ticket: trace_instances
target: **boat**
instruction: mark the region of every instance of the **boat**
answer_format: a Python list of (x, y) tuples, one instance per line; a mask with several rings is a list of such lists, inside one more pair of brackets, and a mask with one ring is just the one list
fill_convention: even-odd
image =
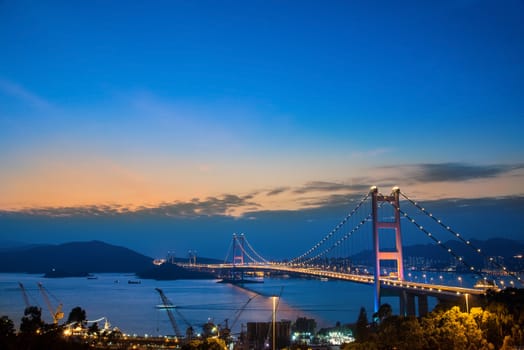
[(139, 280), (128, 280), (128, 284), (141, 284), (141, 281)]
[(498, 289), (498, 287), (495, 281), (490, 279), (480, 279), (475, 283), (474, 288), (483, 289)]
[(330, 280), (326, 277), (322, 277), (321, 276), (320, 281), (325, 282), (329, 281)]

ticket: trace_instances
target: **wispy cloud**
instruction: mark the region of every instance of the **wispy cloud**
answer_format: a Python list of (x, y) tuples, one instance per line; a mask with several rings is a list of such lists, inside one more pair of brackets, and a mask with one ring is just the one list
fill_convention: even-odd
[(266, 193), (267, 196), (274, 196), (280, 194), (289, 190), (291, 188), (287, 187), (278, 187), (276, 188), (271, 190)]
[(326, 196), (311, 198), (301, 199), (300, 202), (304, 207), (331, 207), (354, 206), (356, 201), (362, 199), (364, 193), (360, 194), (354, 194), (350, 195), (346, 194), (334, 194)]
[(294, 190), (294, 193), (298, 194), (302, 194), (312, 192), (325, 192), (348, 191), (360, 191), (369, 189), (369, 184), (347, 184), (334, 182), (318, 181), (312, 181), (307, 183), (303, 186)]
[(0, 91), (1, 93), (12, 97), (35, 108), (42, 109), (48, 109), (52, 107), (52, 104), (48, 101), (40, 96), (28, 90), (22, 86), (16, 83), (0, 78)]
[(15, 215), (42, 216), (59, 218), (60, 217), (82, 217), (105, 216), (112, 216), (127, 212), (129, 210), (119, 205), (87, 205), (85, 206), (57, 207), (45, 207), (27, 208), (15, 211), (0, 211), (0, 216)]
[(131, 208), (120, 205), (95, 205), (63, 207), (50, 207), (28, 208), (16, 211), (0, 211), (0, 216), (15, 215), (44, 216), (51, 217), (83, 217), (112, 216), (128, 214), (143, 216), (162, 216), (186, 218), (193, 218), (211, 216), (216, 216), (233, 215), (236, 210), (243, 208), (250, 210), (254, 210), (261, 206), (252, 200), (254, 195), (239, 196), (231, 194), (226, 194), (219, 197), (209, 197), (205, 199), (200, 199), (196, 198), (186, 202), (178, 201), (167, 203), (163, 203), (156, 206), (141, 206), (137, 208)]
[(138, 213), (145, 213), (177, 217), (197, 217), (208, 216), (231, 215), (237, 209), (245, 207), (258, 207), (259, 205), (252, 201), (252, 195), (240, 196), (231, 194), (227, 194), (220, 197), (209, 197), (205, 199), (194, 199), (188, 202), (177, 202), (165, 204), (157, 207), (138, 209)]
[(510, 165), (506, 164), (476, 165), (465, 163), (439, 163), (435, 164), (422, 164), (410, 165), (402, 167), (386, 167), (389, 168), (394, 168), (401, 171), (405, 177), (417, 182), (449, 182), (464, 181), (476, 179), (494, 178), (512, 171), (524, 168), (524, 164), (514, 164)]

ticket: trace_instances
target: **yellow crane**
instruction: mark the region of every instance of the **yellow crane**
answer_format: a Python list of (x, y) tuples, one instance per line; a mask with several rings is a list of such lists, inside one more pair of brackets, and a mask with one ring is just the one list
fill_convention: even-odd
[(59, 320), (60, 320), (64, 317), (64, 313), (62, 311), (62, 302), (61, 304), (60, 302), (55, 311), (52, 310), (54, 310), (52, 306), (49, 298), (47, 289), (41, 284), (43, 283), (38, 282), (38, 286), (43, 297), (45, 301), (53, 320), (53, 324), (57, 324)]
[(21, 282), (17, 282), (19, 283), (20, 290), (21, 288), (22, 293), (26, 308), (30, 307), (31, 306), (29, 300), (27, 293), (24, 286)]

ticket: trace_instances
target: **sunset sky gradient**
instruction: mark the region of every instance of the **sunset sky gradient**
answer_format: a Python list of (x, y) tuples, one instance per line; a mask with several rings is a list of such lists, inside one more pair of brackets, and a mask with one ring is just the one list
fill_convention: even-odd
[[(83, 2), (7, 0), (0, 2), (0, 227), (5, 238), (54, 242), (66, 240), (55, 226), (43, 235), (27, 233), (27, 215), (34, 220), (51, 216), (102, 216), (172, 207), (172, 217), (243, 217), (254, 212), (311, 210), (345, 203), (343, 198), (357, 198), (375, 184), (385, 191), (396, 185), (417, 199), (426, 200), (523, 197), (524, 193), (524, 7), (523, 1), (328, 1), (87, 1)], [(311, 240), (323, 233), (310, 231)], [(90, 240), (88, 232), (77, 237)], [(231, 234), (229, 225), (222, 234)]]

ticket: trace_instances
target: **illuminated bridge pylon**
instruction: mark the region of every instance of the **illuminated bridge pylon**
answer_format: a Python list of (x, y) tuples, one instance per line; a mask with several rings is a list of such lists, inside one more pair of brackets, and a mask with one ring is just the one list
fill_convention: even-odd
[[(377, 186), (372, 186), (370, 190), (372, 201), (373, 242), (375, 259), (374, 276), (374, 311), (378, 312), (380, 306), (381, 264), (382, 261), (396, 261), (396, 276), (400, 281), (404, 281), (404, 275), (402, 249), (402, 241), (400, 224), (399, 203), (399, 197), (400, 191), (398, 187), (394, 187), (390, 195), (383, 195), (379, 193)], [(393, 230), (395, 235), (395, 247), (386, 249), (381, 246), (381, 237), (387, 229), (389, 231)], [(394, 208), (393, 220), (381, 221), (379, 213), (384, 202), (391, 204)]]
[[(250, 264), (248, 263), (264, 265), (269, 264), (268, 260), (261, 256), (252, 246), (249, 242), (247, 238), (243, 233), (239, 234), (234, 233), (232, 239), (228, 252), (224, 261), (225, 264), (230, 263), (235, 267)], [(231, 260), (228, 259), (231, 257)]]
[(244, 234), (237, 235), (234, 232), (233, 237), (232, 245), (233, 249), (233, 266), (240, 265), (244, 265), (244, 254), (245, 250), (244, 248), (245, 242), (245, 238)]

